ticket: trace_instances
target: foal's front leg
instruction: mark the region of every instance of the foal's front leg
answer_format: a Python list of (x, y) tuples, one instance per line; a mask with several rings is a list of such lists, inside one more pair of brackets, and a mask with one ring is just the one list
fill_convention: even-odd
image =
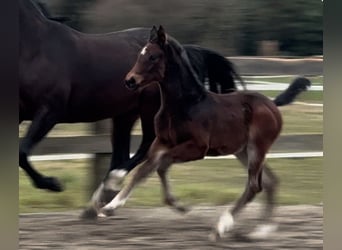
[(117, 195), (114, 199), (101, 209), (101, 212), (107, 215), (112, 214), (115, 209), (119, 207), (124, 205), (134, 187), (155, 171), (161, 164), (162, 158), (161, 156), (167, 152), (167, 149), (159, 144), (155, 141), (151, 148), (151, 152), (146, 162), (141, 165), (134, 174), (132, 178), (123, 188)]
[(164, 203), (174, 208), (180, 212), (188, 212), (188, 208), (180, 204), (179, 203), (176, 198), (172, 195), (171, 190), (167, 176), (168, 170), (172, 163), (177, 162), (186, 162), (200, 159), (204, 158), (207, 150), (206, 146), (201, 147), (192, 141), (188, 141), (181, 144), (169, 150), (168, 153), (163, 156), (163, 160), (157, 170), (159, 176), (161, 181), (163, 192), (164, 199)]

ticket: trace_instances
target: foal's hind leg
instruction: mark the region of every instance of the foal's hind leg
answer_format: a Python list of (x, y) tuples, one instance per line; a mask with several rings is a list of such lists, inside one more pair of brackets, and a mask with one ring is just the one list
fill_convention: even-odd
[(256, 239), (260, 238), (264, 238), (270, 234), (272, 232), (276, 231), (277, 227), (277, 224), (272, 221), (272, 217), (275, 203), (275, 195), (277, 188), (278, 184), (278, 180), (269, 167), (265, 164), (263, 174), (262, 181), (266, 196), (266, 206), (262, 215), (260, 219), (262, 222), (262, 224), (257, 226), (258, 227), (254, 229), (254, 231), (249, 234), (250, 237)]
[(57, 122), (57, 114), (53, 112), (47, 107), (43, 107), (37, 114), (33, 120), (29, 128), (25, 137), (21, 140), (19, 150), (19, 164), (22, 169), (29, 175), (33, 182), (36, 187), (42, 189), (47, 189), (53, 191), (59, 192), (63, 190), (62, 186), (56, 178), (52, 177), (45, 177), (32, 167), (28, 160), (28, 156), (33, 147), (50, 131)]
[(234, 217), (244, 208), (246, 204), (253, 200), (256, 194), (262, 190), (262, 168), (265, 155), (265, 151), (250, 144), (244, 154), (246, 154), (248, 158), (248, 179), (245, 188), (244, 192), (235, 205), (231, 211), (225, 211), (221, 216), (215, 228), (215, 232), (209, 236), (213, 240), (223, 236), (225, 232), (231, 230), (234, 224)]
[[(262, 186), (266, 196), (266, 202), (264, 210), (262, 215), (261, 220), (263, 224), (258, 226), (250, 235), (250, 237), (255, 238), (260, 238), (265, 236), (271, 231), (275, 230), (276, 225), (271, 222), (275, 203), (275, 195), (278, 183), (278, 179), (266, 163), (263, 165), (262, 180)], [(247, 168), (248, 166), (248, 159), (246, 151), (244, 151), (236, 155), (236, 156), (241, 163)]]

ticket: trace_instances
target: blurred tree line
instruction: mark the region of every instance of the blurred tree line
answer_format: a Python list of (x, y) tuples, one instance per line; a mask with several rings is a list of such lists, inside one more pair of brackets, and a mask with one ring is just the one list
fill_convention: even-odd
[(183, 43), (193, 43), (212, 48), (230, 56), (237, 55), (258, 55), (258, 50), (261, 41), (274, 41), (277, 46), (280, 55), (291, 56), (323, 55), (323, 3), (319, 0), (289, 0), (285, 1), (263, 0), (255, 0), (251, 1), (243, 0), (155, 0), (151, 1), (141, 0), (41, 0), (49, 6), (52, 13), (58, 15), (64, 15), (73, 19), (67, 24), (78, 30), (91, 33), (102, 33), (135, 27), (147, 27), (162, 24), (170, 34)]

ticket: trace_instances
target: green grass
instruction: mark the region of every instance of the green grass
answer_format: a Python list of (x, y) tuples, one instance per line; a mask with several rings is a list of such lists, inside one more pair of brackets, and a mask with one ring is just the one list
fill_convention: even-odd
[[(176, 196), (187, 204), (194, 205), (206, 204), (221, 205), (234, 202), (241, 193), (245, 185), (246, 173), (236, 160), (202, 160), (173, 166), (170, 173), (171, 185)], [(58, 177), (66, 187), (66, 191), (59, 193), (54, 193), (36, 189), (31, 184), (25, 174), (20, 169), (19, 178), (19, 209), (21, 213), (28, 212), (59, 211), (84, 208), (90, 193), (88, 189), (90, 181), (90, 163), (84, 160), (75, 161), (45, 162), (35, 162), (36, 167), (45, 174)], [(274, 171), (279, 177), (281, 181), (278, 198), (280, 204), (319, 204), (322, 200), (322, 177), (323, 173), (322, 158), (306, 158), (304, 159), (272, 159), (268, 161)], [(154, 174), (145, 182), (136, 188), (126, 205), (130, 207), (139, 206), (162, 206), (161, 200), (159, 179)], [(261, 199), (263, 195), (258, 195), (257, 200)]]
[(283, 125), (282, 134), (323, 134), (323, 107), (307, 106), (294, 104), (289, 106), (279, 107), (283, 117)]

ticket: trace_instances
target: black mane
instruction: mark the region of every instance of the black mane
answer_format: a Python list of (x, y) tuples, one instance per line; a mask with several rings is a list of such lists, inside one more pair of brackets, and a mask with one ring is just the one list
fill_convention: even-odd
[[(182, 45), (176, 40), (168, 35), (165, 51), (169, 55), (168, 58), (174, 60), (167, 63), (172, 65), (168, 70), (173, 71), (181, 72), (181, 77), (180, 82), (181, 81), (182, 90), (179, 96), (185, 96), (188, 101), (194, 101), (196, 102), (202, 99), (205, 95), (206, 90), (202, 82), (192, 66), (192, 65), (186, 51)], [(170, 75), (173, 75), (172, 71)]]

